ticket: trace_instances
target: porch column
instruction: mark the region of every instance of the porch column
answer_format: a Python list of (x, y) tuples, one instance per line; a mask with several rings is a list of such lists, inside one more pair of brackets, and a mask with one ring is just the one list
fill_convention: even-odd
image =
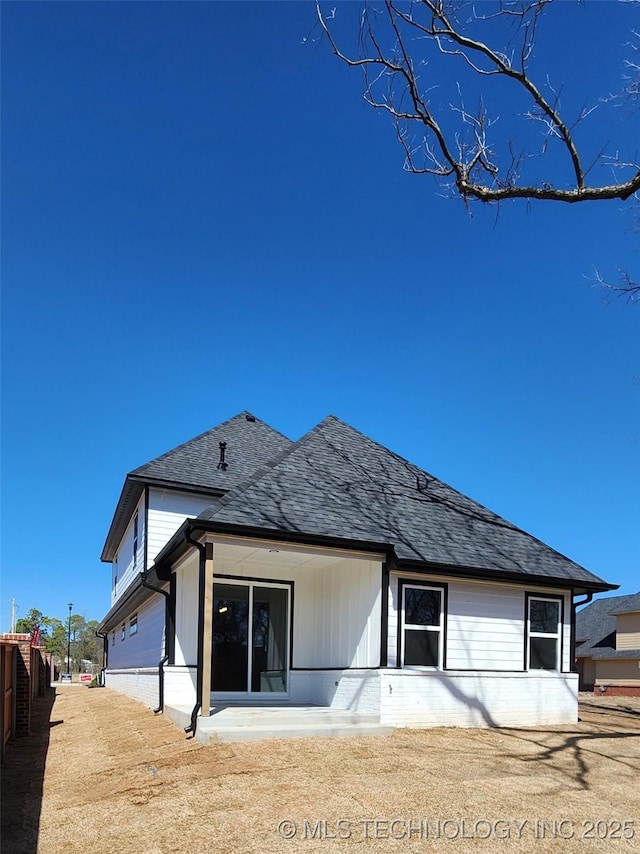
[(214, 543), (205, 543), (204, 588), (202, 600), (203, 616), (202, 627), (203, 635), (202, 639), (203, 649), (202, 674), (202, 700), (200, 712), (201, 717), (210, 717), (211, 667), (213, 631), (213, 586), (214, 564)]

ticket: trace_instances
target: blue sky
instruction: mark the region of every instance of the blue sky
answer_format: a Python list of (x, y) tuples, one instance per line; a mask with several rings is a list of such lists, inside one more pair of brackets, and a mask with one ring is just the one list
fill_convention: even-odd
[[(12, 596), (22, 616), (32, 607), (63, 618), (69, 602), (88, 619), (100, 619), (109, 607), (110, 568), (98, 560), (126, 472), (246, 408), (295, 440), (331, 412), (517, 524), (628, 593), (640, 590), (638, 537), (640, 426), (639, 307), (602, 303), (602, 294), (591, 286), (594, 266), (613, 279), (621, 266), (638, 270), (637, 241), (629, 208), (618, 202), (575, 206), (510, 204), (497, 213), (441, 197), (431, 179), (406, 175), (390, 121), (362, 103), (360, 74), (337, 63), (324, 44), (305, 39), (314, 25), (311, 3), (10, 3), (2, 7), (3, 301), (3, 571), (0, 629), (8, 630)], [(628, 4), (603, 4), (591, 3), (574, 19), (574, 4), (560, 4), (557, 24), (572, 32), (573, 48), (558, 57), (542, 46), (536, 59), (582, 99), (597, 98), (618, 82), (634, 16)], [(623, 107), (594, 119), (594, 134), (615, 149), (640, 138), (639, 113)], [(353, 6), (339, 3), (340, 24), (348, 36)]]

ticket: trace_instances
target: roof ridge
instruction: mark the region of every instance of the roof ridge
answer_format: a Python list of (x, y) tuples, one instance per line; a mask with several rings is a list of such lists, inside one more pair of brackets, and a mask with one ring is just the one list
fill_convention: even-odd
[(239, 413), (183, 442), (160, 455), (151, 459), (129, 472), (128, 475), (137, 475), (142, 474), (144, 469), (154, 463), (160, 462), (166, 459), (173, 454), (193, 444), (214, 432), (219, 430), (234, 421), (240, 420), (243, 416), (249, 420), (247, 416), (257, 423), (261, 423), (284, 438), (288, 439), (290, 438), (271, 427), (267, 422), (263, 421), (255, 416), (246, 409)]
[[(242, 482), (225, 493), (216, 503), (216, 511), (206, 518), (211, 518), (222, 508), (236, 499), (248, 489), (258, 483), (266, 476), (272, 472), (283, 460), (289, 456), (298, 448), (327, 421), (335, 416), (329, 415), (301, 437), (290, 445), (287, 449), (274, 457), (266, 464), (254, 472), (254, 476)], [(207, 513), (208, 508), (203, 511), (203, 513)]]

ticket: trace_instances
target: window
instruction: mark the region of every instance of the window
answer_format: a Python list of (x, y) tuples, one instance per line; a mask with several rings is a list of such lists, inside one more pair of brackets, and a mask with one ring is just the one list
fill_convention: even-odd
[(129, 635), (131, 636), (137, 634), (138, 626), (138, 618), (136, 613), (130, 618), (129, 625)]
[(115, 630), (112, 634), (112, 646), (116, 645), (115, 644), (115, 636), (116, 638)]
[(118, 572), (118, 554), (116, 554), (113, 567), (114, 571), (114, 595), (117, 595)]
[(135, 512), (134, 519), (133, 544), (133, 563), (134, 571), (136, 568), (137, 559), (138, 543), (138, 538), (139, 522), (138, 511)]
[(118, 576), (116, 573), (114, 581), (114, 594), (117, 594), (117, 586), (118, 580)]
[(527, 627), (528, 633), (527, 656), (527, 669), (560, 670), (561, 603), (562, 599), (529, 595), (527, 609)]
[(444, 609), (445, 587), (433, 587), (410, 583), (402, 584), (401, 638), (402, 658), (402, 667), (424, 668), (429, 667), (440, 668), (444, 667)]
[(125, 623), (123, 623), (121, 627), (121, 641), (124, 641), (126, 636), (125, 627)]

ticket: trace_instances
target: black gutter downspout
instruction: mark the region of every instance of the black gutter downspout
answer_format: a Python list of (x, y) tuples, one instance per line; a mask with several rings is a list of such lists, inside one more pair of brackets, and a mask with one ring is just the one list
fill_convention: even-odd
[(154, 714), (163, 713), (164, 709), (164, 665), (169, 661), (169, 656), (165, 654), (158, 664), (159, 686), (159, 704), (157, 708), (152, 710)]
[(577, 608), (590, 603), (594, 597), (594, 592), (589, 592), (584, 594), (586, 598), (582, 601), (577, 602), (573, 600), (573, 592), (572, 595), (571, 618), (571, 643), (570, 648), (571, 664), (570, 668), (571, 672), (577, 672), (575, 669), (576, 665), (575, 664), (576, 659), (575, 655), (576, 643), (576, 612)]
[(108, 655), (108, 632), (102, 632), (96, 631), (95, 636), (101, 638), (103, 642), (103, 665), (100, 672), (100, 686), (103, 687), (105, 686), (105, 670), (107, 669)]
[(204, 662), (204, 645), (203, 641), (204, 621), (203, 606), (204, 596), (206, 556), (206, 546), (191, 536), (193, 529), (188, 529), (185, 533), (185, 541), (197, 548), (199, 553), (198, 631), (196, 682), (196, 702), (192, 711), (190, 723), (184, 730), (191, 738), (195, 737), (197, 725), (197, 717), (203, 703), (202, 690), (202, 678)]
[[(173, 625), (173, 620), (171, 612), (172, 600), (170, 592), (149, 583), (146, 579), (147, 572), (140, 573), (142, 586), (155, 592), (162, 594), (165, 598), (165, 649), (169, 649), (168, 632), (169, 627)], [(159, 690), (159, 694), (158, 707), (153, 710), (154, 714), (163, 713), (164, 707), (164, 666), (169, 660), (169, 655), (165, 654), (158, 664)]]

